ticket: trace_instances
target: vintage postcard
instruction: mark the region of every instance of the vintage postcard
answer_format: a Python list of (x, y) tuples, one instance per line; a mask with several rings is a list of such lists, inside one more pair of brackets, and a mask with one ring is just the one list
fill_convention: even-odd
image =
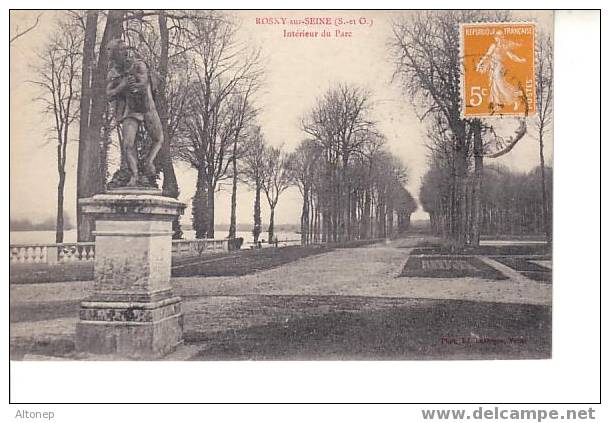
[(553, 133), (553, 11), (420, 10), (416, 11), (294, 10), (15, 10), (10, 12), (10, 360), (481, 360), (548, 359), (552, 357)]

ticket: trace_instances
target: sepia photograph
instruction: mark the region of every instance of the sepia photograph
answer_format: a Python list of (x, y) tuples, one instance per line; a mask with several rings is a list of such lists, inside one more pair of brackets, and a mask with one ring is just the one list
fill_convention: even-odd
[(554, 12), (526, 10), (93, 10), (10, 10), (10, 328), (10, 361), (218, 361), (547, 360), (553, 357), (553, 258)]

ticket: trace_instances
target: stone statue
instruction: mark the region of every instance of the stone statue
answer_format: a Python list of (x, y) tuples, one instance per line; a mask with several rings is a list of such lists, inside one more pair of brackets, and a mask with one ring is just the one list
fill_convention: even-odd
[[(156, 187), (156, 169), (153, 163), (164, 141), (161, 122), (156, 108), (154, 94), (156, 90), (157, 81), (147, 64), (143, 61), (130, 57), (127, 47), (123, 41), (118, 38), (109, 42), (107, 46), (111, 65), (107, 78), (106, 93), (110, 101), (114, 103), (115, 118), (121, 129), (121, 167), (114, 175), (108, 186), (112, 188), (125, 187)], [(136, 143), (136, 136), (142, 123), (150, 140), (148, 152), (141, 162), (138, 158), (138, 153)]]

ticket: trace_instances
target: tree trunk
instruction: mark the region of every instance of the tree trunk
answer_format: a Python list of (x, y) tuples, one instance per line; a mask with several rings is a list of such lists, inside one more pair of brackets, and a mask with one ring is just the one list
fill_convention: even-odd
[(543, 148), (544, 150), (543, 133), (541, 128), (538, 135), (539, 141), (539, 152), (540, 166), (541, 180), (542, 202), (542, 207), (543, 225), (547, 244), (551, 245), (552, 239), (551, 226), (550, 226), (548, 217), (547, 198), (546, 186), (545, 169), (545, 162)]
[(207, 202), (207, 237), (211, 239), (215, 238), (215, 188), (212, 182), (208, 182), (207, 193), (208, 191)]
[(66, 176), (65, 172), (59, 172), (59, 180), (57, 190), (57, 205), (56, 228), (56, 236), (55, 243), (64, 243), (64, 192), (65, 180)]
[(92, 98), (91, 91), (91, 79), (95, 56), (95, 48), (97, 29), (98, 11), (92, 10), (87, 11), (84, 41), (83, 46), (82, 72), (81, 85), (79, 139), (77, 173), (77, 237), (78, 241), (90, 241), (94, 222), (89, 216), (83, 214), (81, 208), (78, 204), (78, 199), (85, 198), (91, 196), (93, 192), (91, 179), (95, 179), (94, 168), (91, 163), (92, 157), (92, 147), (89, 137), (89, 119), (91, 102)]
[(328, 211), (324, 210), (322, 211), (321, 232), (321, 241), (322, 243), (326, 243), (331, 242), (330, 231), (329, 215)]
[[(237, 160), (235, 157), (236, 150), (237, 149), (233, 148), (233, 185), (231, 189), (231, 223), (229, 226), (229, 238), (232, 239), (236, 237), (237, 231)], [(237, 143), (234, 144), (237, 145)]]
[[(158, 70), (160, 77), (156, 101), (157, 110), (161, 121), (164, 137), (164, 141), (158, 154), (155, 160), (155, 166), (163, 171), (163, 195), (177, 199), (179, 195), (179, 189), (171, 156), (171, 134), (169, 133), (168, 122), (169, 118), (168, 114), (167, 95), (166, 91), (169, 56), (169, 33), (167, 25), (167, 17), (164, 10), (159, 10), (158, 20), (161, 50), (160, 48), (159, 66)], [(179, 216), (176, 216), (172, 223), (173, 239), (181, 239), (183, 234), (180, 225)]]
[(274, 212), (275, 206), (270, 207), (270, 215), (268, 231), (268, 243), (271, 244), (273, 243), (274, 235)]
[(254, 223), (252, 232), (254, 238), (254, 242), (257, 243), (262, 229), (261, 226), (261, 187), (260, 182), (257, 178), (256, 183), (255, 191), (254, 212)]
[(370, 189), (366, 189), (365, 194), (364, 210), (363, 223), (363, 233), (365, 238), (367, 239), (371, 238), (371, 196)]
[(456, 151), (457, 155), (456, 159), (457, 161), (456, 171), (457, 175), (456, 184), (456, 220), (457, 226), (455, 229), (455, 247), (460, 250), (465, 246), (468, 227), (467, 224), (467, 177), (468, 171), (467, 162), (468, 150), (465, 145), (462, 144)]
[(481, 209), (481, 190), (483, 171), (483, 150), (481, 128), (481, 123), (477, 118), (474, 123), (474, 161), (475, 165), (474, 172), (474, 177), (472, 209), (472, 225), (471, 246), (479, 247), (480, 239)]
[[(118, 10), (109, 10), (104, 33), (100, 45), (97, 66), (91, 77), (91, 87), (90, 96), (84, 96), (91, 99), (90, 111), (87, 128), (81, 126), (81, 130), (79, 143), (84, 144), (79, 149), (77, 193), (77, 198), (86, 198), (101, 192), (104, 190), (101, 159), (102, 129), (104, 122), (104, 112), (107, 106), (106, 87), (106, 80), (109, 62), (108, 52), (106, 47), (112, 39), (119, 38), (123, 31), (122, 27), (124, 11)], [(77, 212), (81, 219), (78, 237), (79, 241), (92, 241), (93, 221), (83, 217), (82, 213)], [(87, 63), (92, 60), (94, 46), (87, 44), (88, 51), (83, 50), (83, 61)], [(87, 15), (87, 24), (97, 23), (97, 17)], [(86, 27), (86, 38), (95, 33), (92, 27), (89, 31)], [(81, 121), (84, 125), (87, 120), (81, 113)]]
[(340, 190), (340, 229), (341, 227), (340, 237), (342, 241), (346, 241), (350, 239), (351, 232), (350, 211), (351, 206), (350, 201), (350, 186), (347, 175), (348, 162), (349, 156), (343, 151), (343, 160), (340, 181), (341, 185)]
[(207, 238), (207, 211), (208, 213), (207, 204), (207, 183), (204, 171), (200, 169), (198, 172), (196, 191), (192, 201), (193, 227), (195, 231), (195, 235), (197, 239)]
[(309, 229), (309, 192), (307, 187), (303, 187), (303, 200), (301, 218), (301, 229), (300, 227), (301, 235), (301, 244), (305, 246), (308, 242), (309, 236), (308, 237)]
[(232, 178), (231, 208), (230, 222), (229, 233), (228, 235), (229, 239), (234, 239), (236, 236), (236, 224), (237, 190), (237, 174), (236, 153), (236, 149), (237, 143), (234, 143), (234, 148), (232, 162), (232, 169), (233, 173)]

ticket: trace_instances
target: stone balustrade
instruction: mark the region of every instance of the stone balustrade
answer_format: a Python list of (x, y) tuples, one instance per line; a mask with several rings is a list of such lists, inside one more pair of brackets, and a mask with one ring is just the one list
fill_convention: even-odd
[[(9, 247), (9, 257), (10, 265), (25, 264), (48, 264), (52, 265), (57, 264), (91, 262), (95, 259), (95, 242), (80, 242), (78, 243), (46, 244), (11, 244)], [(195, 240), (174, 240), (172, 243), (172, 255), (177, 256), (196, 256), (216, 252), (228, 251), (228, 240), (224, 239), (199, 239)]]

